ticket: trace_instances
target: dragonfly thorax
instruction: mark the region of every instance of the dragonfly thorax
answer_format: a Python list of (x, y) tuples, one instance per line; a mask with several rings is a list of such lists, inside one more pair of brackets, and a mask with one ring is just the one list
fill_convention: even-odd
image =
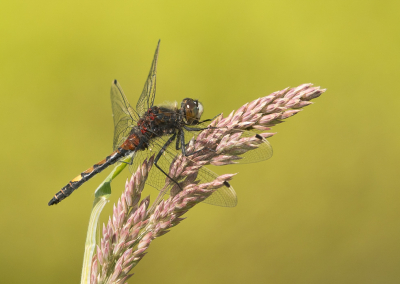
[(194, 100), (190, 98), (186, 98), (182, 101), (181, 106), (181, 110), (183, 114), (183, 117), (187, 124), (192, 125), (194, 125), (198, 123), (204, 110), (203, 106), (202, 105), (198, 100)]

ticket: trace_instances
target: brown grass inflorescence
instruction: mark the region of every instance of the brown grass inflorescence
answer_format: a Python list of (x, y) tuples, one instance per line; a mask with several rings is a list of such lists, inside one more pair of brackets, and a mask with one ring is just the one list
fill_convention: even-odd
[(268, 132), (271, 127), (296, 114), (304, 107), (312, 104), (311, 100), (320, 96), (325, 90), (307, 83), (294, 88), (287, 88), (258, 99), (244, 105), (224, 119), (221, 115), (211, 122), (208, 129), (203, 130), (197, 138), (190, 141), (187, 151), (191, 152), (206, 149), (193, 155), (189, 159), (181, 154), (176, 157), (170, 166), (169, 175), (176, 180), (184, 180), (180, 185), (183, 190), (167, 181), (164, 189), (171, 187), (171, 197), (163, 199), (164, 190), (161, 190), (159, 195), (150, 208), (150, 197), (141, 200), (141, 195), (149, 172), (153, 166), (154, 156), (142, 163), (126, 184), (124, 191), (114, 208), (113, 216), (109, 219), (107, 226), (103, 225), (103, 236), (92, 261), (91, 278), (91, 283), (124, 283), (134, 274), (129, 274), (131, 270), (144, 256), (152, 240), (165, 234), (183, 220), (182, 216), (192, 207), (208, 198), (215, 191), (224, 186), (225, 182), (230, 180), (234, 175), (228, 174), (217, 177), (211, 182), (205, 183), (196, 182), (198, 170), (206, 164), (223, 165), (235, 163), (252, 150), (259, 147), (262, 140), (249, 136), (242, 135), (243, 130), (255, 132), (265, 138), (272, 137), (275, 133)]

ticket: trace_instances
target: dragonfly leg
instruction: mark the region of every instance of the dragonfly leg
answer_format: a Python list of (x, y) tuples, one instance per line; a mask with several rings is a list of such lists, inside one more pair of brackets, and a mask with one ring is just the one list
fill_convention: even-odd
[(165, 175), (171, 180), (177, 184), (181, 191), (182, 189), (178, 183), (177, 181), (176, 181), (167, 174), (164, 170), (159, 167), (157, 163), (167, 147), (169, 146), (176, 137), (176, 133), (174, 133), (168, 140), (164, 145), (157, 155), (154, 161), (154, 165)]
[(204, 128), (191, 128), (186, 126), (182, 126), (188, 131), (199, 131), (207, 129), (210, 129), (208, 127)]
[(184, 132), (182, 131), (179, 132), (179, 137), (181, 142), (182, 154), (185, 156), (187, 156), (186, 152), (186, 148), (185, 141)]
[(180, 146), (181, 136), (181, 132), (183, 131), (179, 130), (176, 142), (176, 150), (180, 150)]
[[(213, 152), (217, 152), (216, 151), (207, 147), (205, 147), (199, 150), (193, 152), (189, 154), (186, 151), (186, 147), (185, 143), (184, 132), (182, 131), (179, 133), (181, 142), (182, 154), (187, 157), (195, 154), (200, 152), (204, 150), (208, 150)], [(188, 130), (185, 126), (183, 127)]]
[(191, 128), (186, 126), (182, 126), (188, 131), (200, 131), (208, 129), (218, 129), (218, 127), (213, 127), (211, 126), (203, 128)]
[(207, 121), (212, 121), (216, 118), (222, 114), (223, 113), (221, 113), (217, 115), (211, 119), (207, 119), (199, 122), (197, 123), (209, 122)]

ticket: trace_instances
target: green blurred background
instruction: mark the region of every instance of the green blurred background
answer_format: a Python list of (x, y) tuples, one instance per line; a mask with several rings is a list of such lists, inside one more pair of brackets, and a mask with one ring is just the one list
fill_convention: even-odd
[[(48, 208), (47, 201), (72, 178), (111, 152), (113, 129), (109, 91), (113, 79), (118, 79), (132, 104), (136, 102), (144, 84), (158, 39), (161, 39), (156, 103), (192, 96), (202, 101), (206, 109), (203, 117), (212, 117), (222, 111), (225, 115), (249, 101), (287, 87), (311, 82), (329, 90), (303, 112), (274, 128), (278, 134), (269, 140), (274, 148), (274, 158), (264, 163), (216, 168), (217, 173), (239, 172), (232, 183), (239, 197), (238, 207), (230, 209), (201, 204), (187, 214), (188, 219), (151, 245), (149, 253), (134, 270), (135, 274), (129, 283), (304, 283), (400, 283), (399, 132), (400, 1), (65, 1), (2, 1), (0, 5), (0, 117), (1, 130), (0, 267), (1, 283), (79, 283), (86, 231), (94, 190), (109, 171), (91, 180), (60, 205)], [(113, 184), (112, 202), (105, 208), (104, 221), (111, 211), (112, 204), (121, 194), (125, 180), (130, 175), (127, 170)]]

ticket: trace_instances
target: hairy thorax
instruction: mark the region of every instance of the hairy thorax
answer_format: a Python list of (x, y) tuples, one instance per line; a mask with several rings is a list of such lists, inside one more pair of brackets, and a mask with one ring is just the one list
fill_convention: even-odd
[(124, 143), (123, 148), (131, 150), (143, 150), (147, 148), (149, 141), (153, 138), (166, 135), (170, 135), (174, 133), (176, 129), (180, 127), (180, 123), (179, 110), (176, 108), (164, 106), (162, 107), (153, 106), (152, 108), (148, 109), (144, 115), (137, 121), (137, 126), (133, 127), (128, 138)]

